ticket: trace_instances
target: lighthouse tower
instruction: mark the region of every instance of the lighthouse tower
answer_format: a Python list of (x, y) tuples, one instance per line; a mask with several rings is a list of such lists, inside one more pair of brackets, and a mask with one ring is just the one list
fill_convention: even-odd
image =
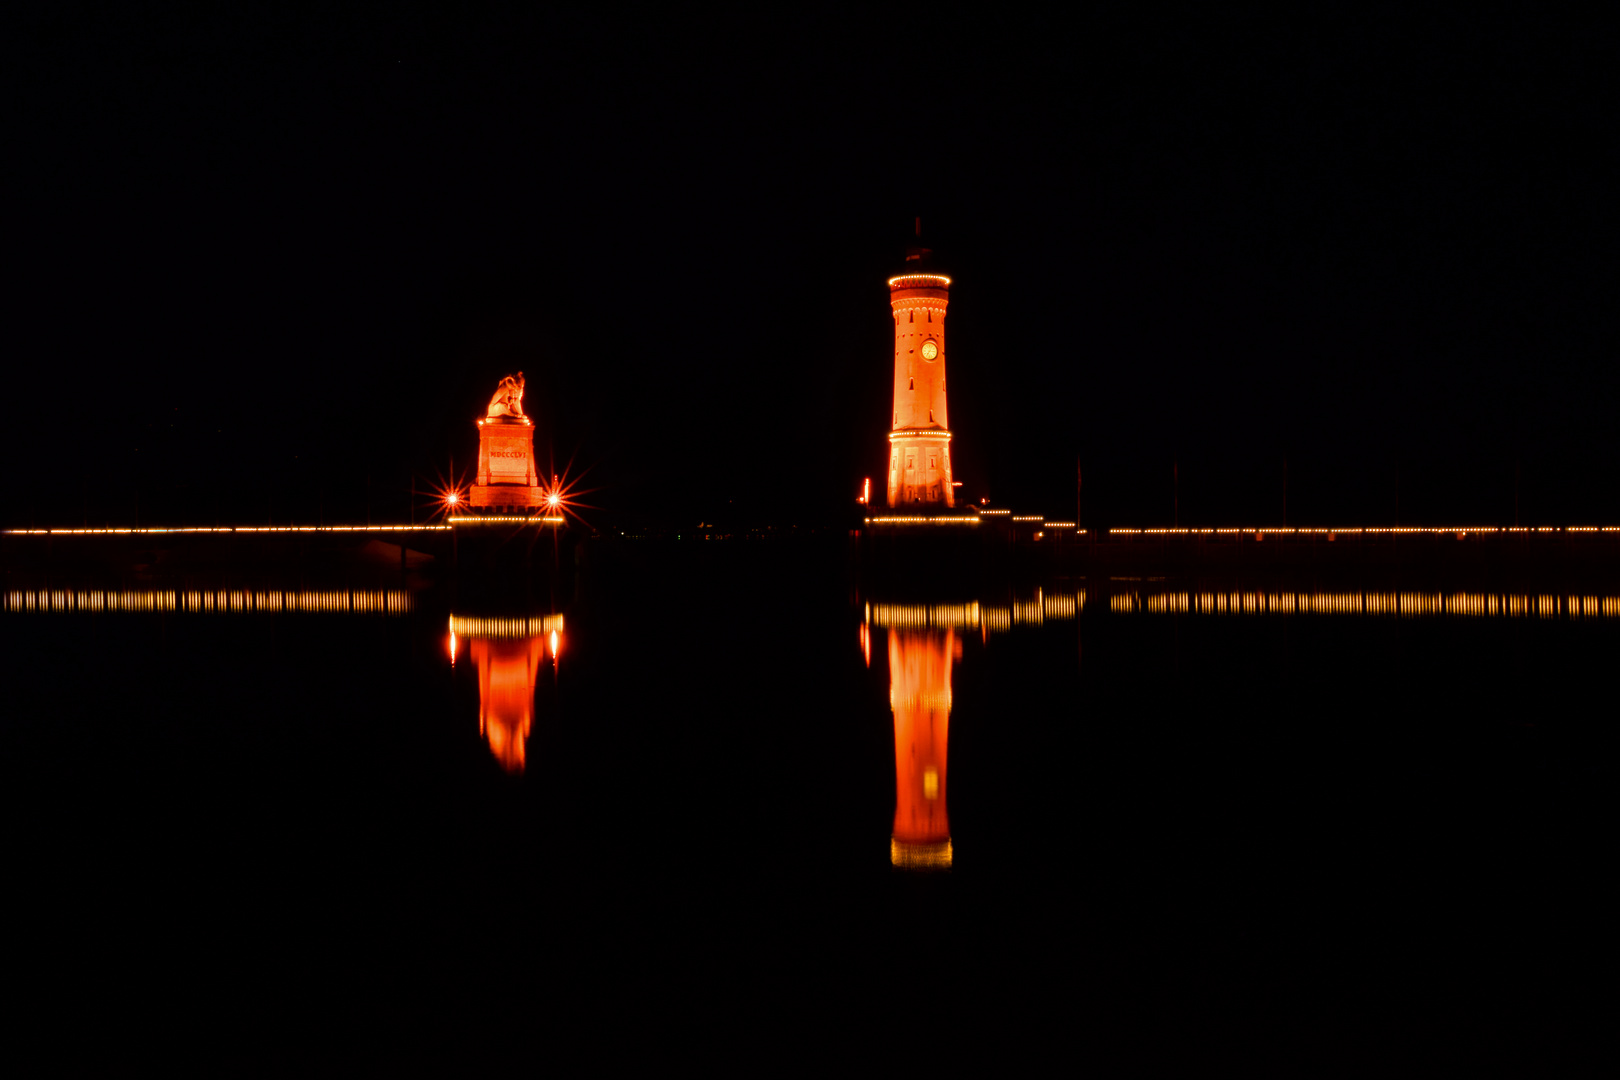
[(925, 511), (954, 507), (946, 392), (946, 353), (945, 320), (950, 279), (931, 265), (932, 251), (921, 246), (920, 239), (907, 250), (905, 271), (888, 280), (895, 330), (894, 377), (894, 405), (887, 478), (887, 505), (892, 509)]

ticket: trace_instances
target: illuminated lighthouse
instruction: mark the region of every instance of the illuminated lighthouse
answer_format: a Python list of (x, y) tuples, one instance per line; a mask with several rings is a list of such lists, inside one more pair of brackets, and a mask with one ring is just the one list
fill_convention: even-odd
[(946, 354), (945, 323), (950, 277), (934, 272), (930, 264), (932, 252), (918, 243), (908, 248), (906, 271), (888, 280), (895, 327), (894, 402), (887, 480), (887, 504), (890, 508), (923, 510), (954, 507), (946, 392)]

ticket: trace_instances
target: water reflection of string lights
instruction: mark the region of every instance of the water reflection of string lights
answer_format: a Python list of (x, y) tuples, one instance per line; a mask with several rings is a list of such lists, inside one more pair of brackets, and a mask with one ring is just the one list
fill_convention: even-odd
[(1049, 593), (1039, 589), (1033, 598), (997, 605), (976, 601), (960, 604), (927, 605), (872, 602), (865, 606), (865, 622), (873, 626), (902, 629), (946, 628), (979, 628), (992, 632), (1005, 632), (1018, 625), (1040, 625), (1049, 621), (1073, 620), (1084, 608), (1087, 593), (1081, 589), (1076, 592)]
[(40, 590), (13, 590), (4, 594), (4, 610), (14, 612), (116, 612), (237, 613), (344, 613), (402, 615), (410, 612), (414, 605), (411, 593), (401, 590), (372, 591), (160, 590), (136, 591), (94, 590)]
[(1620, 618), (1620, 596), (1532, 594), (1397, 592), (1183, 592), (1115, 594), (1109, 598), (1109, 610), (1119, 613), (1245, 615), (1348, 615), (1404, 617), (1458, 617), (1567, 619)]
[(452, 614), (449, 620), (449, 630), (459, 637), (527, 637), (563, 631), (564, 627), (564, 616), (560, 614), (513, 617), (494, 617), (460, 616)]
[(864, 519), (867, 524), (886, 525), (909, 524), (956, 525), (978, 525), (979, 519), (975, 517), (944, 515), (936, 516), (910, 515), (892, 515)]

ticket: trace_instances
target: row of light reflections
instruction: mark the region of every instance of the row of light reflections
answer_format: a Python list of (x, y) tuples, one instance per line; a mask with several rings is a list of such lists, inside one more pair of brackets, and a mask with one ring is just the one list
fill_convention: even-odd
[[(896, 767), (896, 806), (891, 838), (891, 864), (905, 870), (948, 870), (953, 859), (946, 799), (949, 719), (953, 703), (952, 664), (963, 656), (959, 634), (976, 632), (984, 640), (1017, 627), (1076, 619), (1087, 603), (1086, 589), (1053, 593), (1039, 591), (1032, 597), (1007, 603), (909, 604), (867, 602), (859, 629), (860, 648), (870, 667), (875, 633), (886, 630)], [(1137, 591), (1108, 594), (1106, 609), (1112, 613), (1195, 614), (1513, 617), (1578, 619), (1620, 617), (1620, 597), (1591, 595), (1391, 592)]]
[[(535, 681), (548, 656), (554, 673), (562, 645), (563, 619), (562, 614), (516, 617), (450, 616), (448, 646), (451, 667), (464, 650), (479, 668), (480, 731), (494, 756), (507, 771), (522, 772), (526, 763), (526, 746), (532, 728)], [(305, 591), (218, 589), (203, 590), (32, 590), (11, 590), (0, 595), (0, 610), (17, 613), (82, 613), (271, 614), (296, 613), (401, 616), (416, 608), (412, 594), (405, 590), (327, 590)]]
[[(860, 648), (870, 667), (875, 637), (886, 632), (896, 776), (896, 800), (890, 847), (891, 865), (904, 870), (950, 869), (953, 857), (946, 798), (953, 664), (962, 661), (964, 632), (988, 642), (991, 635), (1077, 619), (1085, 609), (1088, 594), (1082, 589), (1047, 592), (998, 604), (976, 601), (952, 604), (866, 603), (859, 629)], [(1620, 617), (1620, 597), (1591, 595), (1395, 592), (1136, 591), (1110, 592), (1106, 610), (1119, 614), (1441, 616), (1590, 619)], [(479, 732), (493, 758), (509, 773), (522, 773), (526, 767), (538, 676), (548, 665), (556, 678), (566, 625), (562, 613), (510, 617), (451, 614), (445, 644), (452, 669), (464, 654), (476, 665), (479, 690)], [(414, 608), (410, 592), (400, 591), (131, 590), (14, 590), (3, 594), (4, 610), (12, 612), (345, 613), (404, 615)]]
[[(1322, 615), (1571, 619), (1620, 618), (1620, 596), (1591, 594), (1392, 591), (1361, 591), (1351, 592), (1134, 590), (1110, 593), (1105, 600), (1110, 613), (1221, 615)], [(1056, 619), (1071, 619), (1086, 608), (1087, 594), (1083, 587), (1075, 592), (1047, 593), (1038, 590), (1033, 598), (997, 605), (977, 602), (939, 605), (867, 603), (864, 624), (888, 628), (945, 628), (978, 630), (985, 636), (1006, 632), (1019, 625), (1036, 625)]]
[(1417, 617), (1490, 617), (1560, 619), (1620, 618), (1620, 596), (1543, 594), (1391, 592), (1211, 592), (1169, 591), (1157, 593), (1116, 593), (1109, 597), (1110, 611), (1123, 613), (1140, 612), (1158, 614), (1335, 615)]
[(411, 594), (404, 590), (326, 590), (322, 591), (210, 590), (57, 590), (11, 590), (3, 594), (4, 610), (12, 612), (85, 612), (268, 613), (352, 613), (396, 616), (409, 613), (414, 607)]

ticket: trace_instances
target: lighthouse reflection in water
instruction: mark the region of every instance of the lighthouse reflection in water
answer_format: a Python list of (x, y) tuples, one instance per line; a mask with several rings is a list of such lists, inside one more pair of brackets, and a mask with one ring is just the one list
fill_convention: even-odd
[(868, 667), (879, 633), (887, 632), (896, 778), (895, 814), (891, 839), (891, 861), (895, 867), (908, 870), (949, 869), (954, 861), (947, 807), (947, 757), (950, 719), (953, 705), (952, 668), (963, 656), (964, 633), (987, 645), (992, 638), (1021, 628), (1076, 621), (1086, 602), (1085, 588), (1074, 591), (1037, 589), (1032, 596), (995, 603), (979, 602), (935, 604), (868, 602), (860, 629), (860, 643)]
[(555, 672), (562, 646), (564, 620), (562, 614), (512, 618), (493, 618), (451, 615), (449, 649), (452, 667), (460, 651), (471, 657), (477, 668), (480, 700), (479, 729), (493, 756), (508, 773), (519, 774), (525, 770), (528, 739), (532, 731), (536, 681), (541, 668), (549, 664)]
[(948, 731), (952, 700), (951, 665), (962, 649), (953, 629), (889, 629), (890, 700), (894, 723), (896, 774), (896, 806), (891, 843), (891, 862), (903, 869), (945, 869), (951, 865), (952, 852), (946, 802)]

